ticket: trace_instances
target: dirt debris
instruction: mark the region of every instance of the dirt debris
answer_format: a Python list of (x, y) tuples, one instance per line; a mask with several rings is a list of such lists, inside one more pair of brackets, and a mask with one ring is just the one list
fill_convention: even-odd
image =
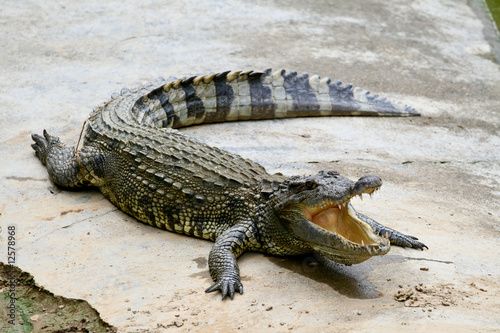
[(426, 286), (422, 283), (421, 283), (412, 287), (408, 286), (407, 287), (399, 286), (401, 289), (394, 294), (394, 299), (399, 302), (404, 302), (405, 307), (427, 307), (450, 306), (457, 305), (457, 302), (465, 297), (471, 296), (472, 294), (462, 289), (460, 290), (449, 284), (439, 284), (431, 286)]

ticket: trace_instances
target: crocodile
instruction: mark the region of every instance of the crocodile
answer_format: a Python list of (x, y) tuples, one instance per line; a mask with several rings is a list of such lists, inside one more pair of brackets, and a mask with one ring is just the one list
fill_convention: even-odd
[(387, 227), (356, 211), (350, 202), (353, 197), (374, 193), (383, 184), (379, 177), (366, 175), (353, 182), (333, 170), (324, 170), (312, 176), (285, 176), (281, 174), (269, 174), (260, 164), (240, 156), (199, 142), (178, 131), (182, 127), (200, 124), (231, 121), (310, 116), (418, 116), (419, 112), (411, 107), (391, 101), (341, 82), (306, 74), (267, 69), (263, 71), (232, 71), (164, 80), (138, 88), (113, 94), (109, 101), (93, 110), (83, 127), (83, 146), (69, 147), (44, 130), (42, 135), (32, 134), (34, 152), (45, 166), (53, 183), (66, 188), (97, 186), (105, 197), (124, 212), (149, 225), (215, 242), (208, 259), (209, 271), (214, 283), (205, 292), (220, 291), (223, 299), (227, 296), (233, 299), (235, 292), (243, 293), (237, 258), (245, 251), (254, 251), (283, 256), (314, 253), (336, 262), (348, 265), (362, 262), (373, 256), (386, 254), (392, 245), (423, 250), (426, 246), (416, 238)]

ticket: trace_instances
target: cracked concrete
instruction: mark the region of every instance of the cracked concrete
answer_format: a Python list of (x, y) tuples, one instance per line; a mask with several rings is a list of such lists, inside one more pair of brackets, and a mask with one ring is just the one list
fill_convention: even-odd
[[(403, 329), (433, 331), (495, 331), (500, 325), (499, 207), (500, 147), (500, 70), (491, 53), (492, 47), (483, 36), (484, 24), (465, 1), (440, 0), (343, 2), (265, 1), (150, 1), (136, 3), (91, 1), (15, 2), (0, 11), (2, 79), (0, 83), (0, 153), (3, 159), (0, 175), (0, 219), (4, 243), (6, 226), (17, 225), (17, 266), (33, 275), (39, 284), (57, 295), (85, 300), (120, 332), (161, 332), (174, 327), (184, 331), (289, 331), (382, 331)], [(353, 202), (360, 211), (401, 231), (417, 236), (430, 247), (424, 252), (393, 248), (389, 254), (351, 267), (317, 263), (314, 257), (278, 258), (252, 253), (244, 254), (239, 261), (245, 293), (222, 303), (217, 295), (203, 293), (210, 282), (206, 261), (212, 243), (162, 231), (141, 224), (112, 206), (97, 190), (62, 191), (49, 182), (46, 171), (31, 151), (29, 134), (48, 130), (70, 144), (76, 144), (81, 127), (92, 107), (108, 99), (112, 92), (163, 76), (178, 76), (235, 69), (262, 69), (268, 67), (305, 71), (354, 84), (418, 108), (421, 118), (310, 118), (221, 124), (186, 128), (184, 132), (204, 142), (256, 160), (272, 172), (288, 174), (310, 174), (322, 169), (335, 169), (354, 179), (368, 172), (382, 177), (385, 186), (372, 200)], [(410, 299), (425, 292), (426, 303)], [(0, 260), (7, 261), (4, 249)]]

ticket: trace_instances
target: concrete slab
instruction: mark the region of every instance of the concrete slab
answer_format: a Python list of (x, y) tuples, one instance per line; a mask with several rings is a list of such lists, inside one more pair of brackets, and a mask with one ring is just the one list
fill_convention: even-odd
[[(132, 3), (93, 1), (61, 1), (53, 2), (28, 1), (11, 3), (0, 11), (1, 66), (0, 95), (0, 154), (3, 158), (0, 174), (0, 219), (2, 230), (2, 262), (6, 262), (6, 226), (14, 224), (18, 228), (17, 266), (33, 274), (41, 286), (65, 297), (84, 299), (121, 332), (162, 332), (173, 326), (183, 331), (382, 331), (402, 329), (414, 331), (495, 331), (500, 325), (499, 205), (500, 149), (500, 70), (482, 33), (483, 24), (465, 1), (440, 0), (343, 2), (265, 1), (145, 1)], [(419, 109), (424, 116), (410, 119), (336, 118), (312, 118), (221, 124), (188, 128), (184, 132), (203, 141), (260, 162), (270, 171), (293, 175), (334, 168), (354, 179), (368, 173), (380, 176), (386, 184), (372, 200), (354, 203), (361, 211), (387, 225), (419, 237), (430, 249), (424, 252), (394, 248), (388, 255), (351, 267), (315, 264), (314, 258), (276, 258), (248, 252), (239, 261), (246, 294), (221, 302), (218, 295), (203, 293), (210, 282), (206, 259), (212, 243), (158, 230), (139, 223), (118, 210), (96, 191), (63, 192), (50, 183), (46, 171), (31, 151), (29, 135), (46, 129), (75, 145), (82, 125), (92, 107), (108, 99), (112, 92), (163, 76), (214, 72), (229, 69), (262, 69), (268, 67), (294, 69), (350, 82)]]

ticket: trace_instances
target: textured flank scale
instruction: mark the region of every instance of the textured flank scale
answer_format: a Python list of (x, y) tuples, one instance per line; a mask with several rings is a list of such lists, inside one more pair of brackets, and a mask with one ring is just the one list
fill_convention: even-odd
[(350, 203), (351, 198), (375, 192), (383, 183), (377, 176), (365, 175), (355, 182), (341, 176), (336, 170), (324, 170), (315, 175), (286, 177), (280, 174), (270, 175), (257, 163), (220, 149), (203, 144), (179, 132), (177, 128), (206, 123), (246, 120), (312, 116), (419, 116), (415, 109), (326, 78), (282, 70), (273, 72), (269, 69), (262, 72), (228, 72), (161, 81), (159, 86), (148, 86), (132, 90), (123, 89), (120, 94), (113, 94), (112, 99), (92, 113), (87, 121), (82, 148), (76, 150), (63, 144), (58, 138), (44, 131), (43, 136), (33, 134), (33, 150), (46, 167), (52, 181), (62, 187), (96, 186), (114, 205), (140, 221), (162, 229), (216, 242), (209, 254), (209, 269), (214, 283), (206, 292), (219, 290), (224, 298), (243, 291), (237, 261), (238, 256), (247, 250), (279, 255), (315, 253), (337, 262), (350, 265), (387, 253), (392, 245), (421, 249), (427, 247), (415, 238), (391, 229), (356, 211)]

